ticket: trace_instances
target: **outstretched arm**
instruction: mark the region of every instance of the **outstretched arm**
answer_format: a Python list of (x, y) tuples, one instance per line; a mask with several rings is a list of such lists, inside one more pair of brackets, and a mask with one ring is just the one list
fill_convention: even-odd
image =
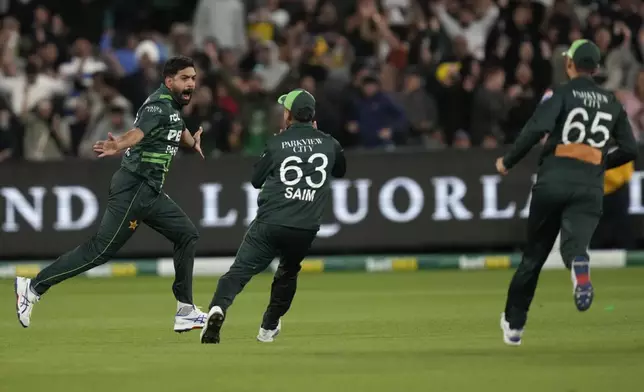
[(94, 152), (99, 153), (98, 157), (100, 158), (114, 155), (135, 145), (141, 141), (144, 136), (144, 132), (138, 128), (134, 128), (119, 137), (114, 137), (110, 132), (108, 135), (108, 139), (103, 141), (97, 141), (93, 147)]
[(95, 152), (99, 154), (98, 158), (114, 155), (121, 151), (128, 149), (140, 142), (146, 134), (159, 127), (165, 120), (163, 109), (155, 104), (148, 104), (140, 108), (134, 123), (134, 128), (119, 137), (115, 137), (110, 133), (107, 140), (96, 142), (93, 148)]

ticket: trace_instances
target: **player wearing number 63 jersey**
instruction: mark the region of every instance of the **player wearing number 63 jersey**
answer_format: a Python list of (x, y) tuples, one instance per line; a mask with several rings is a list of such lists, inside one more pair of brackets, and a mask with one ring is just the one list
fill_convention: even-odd
[(330, 136), (319, 131), (314, 121), (315, 99), (306, 90), (298, 89), (280, 97), (278, 101), (284, 108), (284, 120), (288, 127), (268, 141), (265, 151), (256, 165), (251, 184), (260, 190), (257, 215), (245, 234), (233, 264), (228, 272), (220, 278), (201, 337), (201, 343), (219, 343), (220, 331), (227, 311), (234, 299), (254, 275), (266, 269), (275, 257), (279, 257), (279, 263), (272, 286), (269, 304), (263, 318), (257, 339), (262, 342), (271, 342), (281, 329), (281, 318), (289, 309), (296, 292), (297, 278), (301, 265), (319, 229), (322, 214), (329, 201), (331, 177), (343, 177), (346, 170), (346, 163), (343, 151), (338, 142)]
[(594, 292), (590, 277), (588, 246), (602, 212), (604, 170), (620, 166), (636, 158), (637, 147), (625, 112), (613, 94), (599, 87), (591, 78), (600, 61), (600, 52), (595, 44), (586, 40), (578, 40), (563, 54), (566, 58), (566, 71), (571, 81), (546, 94), (512, 148), (504, 157), (497, 160), (497, 170), (504, 174), (524, 157), (531, 148), (547, 135), (547, 140), (542, 151), (536, 183), (533, 188), (527, 228), (527, 241), (522, 260), (510, 284), (505, 310), (501, 322), (505, 344), (519, 345), (528, 311), (535, 292), (539, 274), (561, 230), (561, 254), (566, 267), (571, 270), (574, 300), (578, 311), (586, 311), (592, 303)]

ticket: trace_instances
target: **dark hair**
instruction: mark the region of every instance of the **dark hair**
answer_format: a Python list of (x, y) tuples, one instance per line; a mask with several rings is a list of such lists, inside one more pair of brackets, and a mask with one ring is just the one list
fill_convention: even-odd
[(580, 64), (576, 63), (572, 58), (567, 57), (567, 61), (571, 63), (574, 67), (577, 73), (590, 76), (594, 74), (597, 70), (598, 66), (594, 65)]
[(589, 76), (594, 74), (597, 71), (598, 67), (591, 67), (580, 65), (575, 64), (575, 66), (577, 73), (582, 74), (589, 75)]
[(309, 108), (301, 108), (295, 112), (291, 112), (293, 119), (299, 122), (310, 122), (314, 119), (315, 112)]
[(164, 65), (163, 72), (163, 78), (169, 77), (173, 77), (182, 70), (191, 67), (195, 67), (193, 59), (185, 56), (175, 56), (168, 59)]

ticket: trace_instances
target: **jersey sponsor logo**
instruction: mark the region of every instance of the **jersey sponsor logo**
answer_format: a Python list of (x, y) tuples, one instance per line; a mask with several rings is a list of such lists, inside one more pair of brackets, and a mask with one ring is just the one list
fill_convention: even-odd
[(283, 141), (281, 144), (281, 148), (284, 149), (291, 148), (294, 153), (298, 153), (313, 152), (313, 146), (317, 145), (321, 145), (323, 143), (322, 139), (318, 138), (306, 138), (308, 139), (303, 139), (287, 141)]
[(172, 141), (178, 142), (182, 139), (181, 138), (183, 131), (181, 130), (170, 130), (168, 131), (167, 140)]
[(145, 111), (149, 113), (161, 113), (162, 111), (160, 107), (154, 105), (150, 105), (145, 107)]
[(174, 156), (177, 154), (179, 147), (177, 146), (172, 146), (168, 145), (166, 148), (166, 153), (171, 155)]
[(601, 108), (602, 104), (609, 104), (609, 98), (605, 95), (595, 91), (585, 91), (573, 90), (572, 93), (574, 98), (583, 100), (583, 105), (587, 107), (596, 109)]
[(171, 122), (177, 122), (181, 120), (179, 114), (177, 113), (175, 113), (171, 115), (170, 114), (169, 118)]

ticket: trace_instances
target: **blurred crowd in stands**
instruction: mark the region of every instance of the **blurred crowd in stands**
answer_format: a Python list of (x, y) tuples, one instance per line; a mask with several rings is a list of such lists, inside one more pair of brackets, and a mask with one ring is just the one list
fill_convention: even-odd
[(0, 0), (1, 27), (0, 36), (0, 159), (54, 160), (74, 157), (95, 158), (90, 146), (109, 132), (119, 135), (131, 127), (136, 110), (161, 83), (160, 68), (168, 57), (177, 54), (192, 56), (198, 64), (198, 87), (190, 104), (184, 108), (184, 120), (191, 131), (204, 127), (203, 146), (208, 157), (224, 153), (259, 154), (267, 138), (281, 128), (281, 112), (275, 98), (294, 87), (303, 87), (317, 96), (317, 126), (336, 137), (346, 148), (367, 149), (413, 146), (431, 149), (481, 147), (490, 148), (513, 141), (547, 88), (566, 81), (562, 53), (573, 40), (584, 37), (595, 41), (602, 51), (602, 66), (596, 77), (603, 86), (615, 92), (624, 105), (638, 140), (644, 128), (644, 73), (641, 60), (644, 50), (644, 2), (637, 0), (523, 0), (145, 0), (137, 2), (122, 0)]

